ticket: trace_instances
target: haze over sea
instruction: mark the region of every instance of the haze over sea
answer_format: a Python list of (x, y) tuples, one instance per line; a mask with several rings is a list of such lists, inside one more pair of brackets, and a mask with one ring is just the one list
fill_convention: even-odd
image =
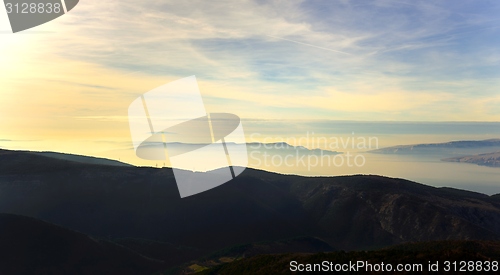
[[(446, 157), (455, 156), (461, 152), (450, 150), (433, 154), (421, 154), (393, 155), (366, 153), (370, 150), (377, 149), (373, 137), (378, 141), (378, 148), (400, 145), (431, 143), (438, 143), (462, 140), (482, 140), (500, 138), (500, 123), (494, 122), (365, 122), (343, 121), (252, 121), (247, 123), (247, 134), (253, 132), (252, 142), (257, 140), (266, 143), (283, 141), (302, 141), (298, 144), (310, 149), (319, 148), (327, 150), (333, 150), (336, 144), (340, 147), (334, 150), (344, 153), (344, 162), (341, 166), (340, 156), (335, 165), (332, 160), (329, 165), (327, 160), (316, 162), (315, 158), (310, 165), (274, 165), (270, 156), (265, 166), (263, 161), (258, 168), (276, 172), (305, 175), (333, 175), (374, 174), (407, 179), (434, 186), (443, 186), (459, 188), (489, 194), (500, 193), (500, 168), (487, 167), (471, 164), (440, 161)], [(499, 148), (471, 148), (467, 153), (474, 154), (490, 152)], [(363, 155), (364, 165), (356, 165), (353, 158), (358, 155)], [(347, 165), (345, 156), (347, 152), (351, 153), (351, 165)], [(367, 148), (358, 149), (364, 140)], [(250, 167), (257, 162), (250, 157)], [(362, 164), (363, 160), (359, 156), (357, 164)], [(279, 158), (275, 158), (275, 164), (280, 164)], [(309, 141), (308, 145), (305, 136)]]
[[(494, 122), (364, 122), (342, 121), (304, 121), (299, 123), (288, 121), (252, 121), (247, 123), (247, 134), (254, 134), (252, 141), (258, 140), (265, 143), (285, 141), (302, 141), (298, 144), (312, 149), (318, 148), (346, 153), (351, 153), (351, 166), (345, 162), (341, 165), (340, 157), (336, 165), (333, 161), (329, 164), (325, 161), (311, 164), (290, 166), (284, 165), (274, 166), (270, 156), (266, 165), (262, 162), (258, 168), (278, 172), (305, 175), (333, 175), (374, 174), (407, 179), (434, 186), (443, 186), (459, 188), (489, 194), (500, 193), (500, 168), (480, 166), (473, 164), (440, 161), (442, 158), (460, 155), (460, 150), (449, 150), (432, 154), (405, 155), (391, 154), (375, 154), (366, 152), (377, 148), (374, 139), (378, 140), (378, 148), (403, 145), (430, 143), (439, 143), (464, 140), (482, 140), (500, 138), (500, 123)], [(470, 148), (466, 154), (474, 154), (491, 152), (499, 148)], [(362, 155), (365, 161), (363, 166), (356, 165), (353, 158), (358, 155)], [(364, 141), (368, 149), (359, 149)], [(286, 132), (276, 133), (277, 129), (287, 129)], [(358, 164), (362, 163), (362, 159), (358, 157)], [(278, 157), (274, 163), (280, 164)], [(339, 148), (335, 149), (333, 144), (337, 144)], [(252, 166), (252, 157), (250, 157), (250, 166)], [(308, 145), (305, 136), (309, 141)]]

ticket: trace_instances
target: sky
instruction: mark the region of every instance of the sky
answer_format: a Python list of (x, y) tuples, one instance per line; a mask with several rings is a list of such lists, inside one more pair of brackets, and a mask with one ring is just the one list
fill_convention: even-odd
[(156, 87), (181, 78), (196, 75), (207, 111), (233, 113), (245, 119), (268, 120), (448, 121), (500, 121), (500, 1), (395, 1), (389, 0), (367, 1), (261, 1), (111, 1), (83, 0), (67, 14), (53, 21), (20, 33), (12, 34), (4, 6), (0, 7), (0, 147), (78, 152), (90, 154), (130, 143), (127, 110), (133, 100)]

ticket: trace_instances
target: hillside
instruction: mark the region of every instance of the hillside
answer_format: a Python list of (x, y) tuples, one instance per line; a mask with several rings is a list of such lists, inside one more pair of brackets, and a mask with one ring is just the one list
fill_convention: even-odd
[[(500, 240), (500, 197), (449, 188), (436, 188), (405, 180), (371, 175), (332, 177), (305, 177), (279, 174), (249, 169), (233, 180), (221, 186), (198, 195), (180, 199), (171, 168), (128, 167), (88, 164), (52, 158), (24, 152), (1, 150), (0, 155), (0, 212), (29, 216), (63, 226), (97, 238), (114, 241), (149, 257), (167, 262), (171, 267), (227, 248), (247, 244), (270, 243), (302, 237), (308, 240), (282, 246), (281, 252), (316, 252), (320, 251), (374, 249), (406, 242), (457, 239)], [(271, 247), (260, 252), (279, 253)], [(316, 245), (318, 239), (325, 245)]]
[[(386, 267), (390, 265), (393, 270), (392, 274), (446, 274), (465, 273), (460, 271), (460, 261), (474, 261), (474, 265), (480, 260), (483, 264), (487, 261), (497, 261), (500, 257), (500, 242), (468, 241), (434, 241), (436, 242), (410, 243), (375, 251), (337, 252), (314, 254), (300, 254), (294, 253), (286, 254), (260, 255), (232, 261), (227, 263), (214, 266), (197, 274), (204, 275), (221, 274), (290, 274), (290, 268), (296, 268), (298, 264), (304, 264), (303, 268), (307, 268), (306, 264), (321, 264), (325, 261), (335, 264), (348, 264), (359, 261), (366, 262), (373, 265), (383, 263)], [(350, 272), (341, 272), (345, 274), (380, 274), (380, 272), (367, 271), (363, 266)], [(394, 271), (398, 264), (408, 264), (407, 268), (415, 268), (419, 272)], [(451, 271), (445, 272), (445, 261), (457, 262), (457, 272), (453, 271), (454, 266), (450, 264)], [(434, 264), (438, 261), (437, 271), (429, 271), (429, 262)], [(473, 272), (465, 271), (469, 274), (486, 274), (481, 271)], [(183, 271), (187, 273), (191, 270), (187, 268)], [(497, 273), (490, 270), (490, 274)], [(300, 273), (312, 273), (310, 272), (296, 272)], [(297, 262), (291, 265), (293, 261)]]
[[(120, 166), (126, 166), (131, 167), (132, 165), (124, 163), (119, 161), (96, 157), (86, 156), (71, 154), (54, 152), (44, 151), (39, 152), (37, 151), (14, 151), (25, 154), (29, 154), (47, 157), (56, 159), (69, 161), (82, 163), (89, 164), (103, 165)], [(0, 149), (0, 155), (2, 151), (8, 151), (6, 150)]]
[(130, 250), (106, 241), (99, 241), (80, 233), (28, 217), (6, 214), (0, 214), (0, 274), (101, 274), (105, 273), (110, 274), (150, 274), (164, 265), (160, 262), (146, 258)]

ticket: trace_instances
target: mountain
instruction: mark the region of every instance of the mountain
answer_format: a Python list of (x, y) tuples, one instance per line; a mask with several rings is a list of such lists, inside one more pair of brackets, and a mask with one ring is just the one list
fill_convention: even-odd
[(489, 140), (465, 141), (454, 141), (443, 143), (416, 144), (412, 145), (401, 145), (383, 148), (369, 151), (370, 153), (383, 154), (425, 154), (454, 155), (468, 153), (475, 153), (473, 154), (490, 152), (494, 150), (500, 149), (500, 139), (487, 139)]
[(500, 167), (500, 151), (496, 152), (475, 155), (469, 156), (464, 156), (441, 159), (444, 161), (453, 162), (459, 162), (470, 163), (479, 165), (483, 166), (496, 167)]
[[(267, 151), (268, 153), (281, 154), (291, 153), (295, 154), (297, 151), (301, 154), (315, 154), (319, 155), (324, 154), (324, 155), (328, 154), (330, 155), (341, 154), (343, 153), (335, 151), (319, 149), (319, 148), (312, 149), (302, 146), (295, 146), (290, 144), (286, 142), (282, 142), (260, 143), (261, 142), (242, 143), (226, 142), (226, 146), (236, 148), (243, 148), (246, 146), (248, 153), (255, 152), (262, 152)], [(200, 148), (200, 146), (204, 146), (206, 144), (189, 143), (171, 142), (166, 144), (169, 150), (184, 152), (182, 151), (191, 151)], [(158, 144), (153, 142), (148, 144), (142, 145), (146, 148), (150, 147), (154, 149), (157, 148)], [(134, 150), (131, 147), (130, 150)]]
[[(132, 167), (132, 165), (118, 161), (104, 158), (77, 155), (73, 154), (62, 153), (43, 151), (45, 152), (25, 151), (14, 151), (25, 154), (29, 154), (47, 157), (56, 159), (82, 163), (89, 164), (103, 165), (120, 166), (125, 166)], [(0, 149), (0, 154), (3, 152), (9, 152), (6, 150)]]
[[(296, 268), (317, 270), (318, 272), (325, 271), (335, 272), (335, 265), (344, 265), (344, 268), (352, 269), (342, 273), (353, 274), (379, 274), (384, 272), (377, 272), (361, 266), (357, 269), (358, 261), (362, 262), (364, 266), (371, 264), (372, 266), (384, 264), (384, 270), (392, 269), (392, 274), (451, 274), (455, 273), (480, 274), (488, 273), (483, 270), (489, 269), (489, 274), (498, 272), (498, 260), (500, 256), (500, 242), (470, 241), (433, 241), (435, 242), (411, 243), (373, 251), (336, 252), (315, 254), (300, 254), (296, 253), (265, 255), (261, 255), (239, 259), (217, 265), (197, 266), (201, 270), (200, 275), (224, 274), (287, 274)], [(398, 264), (407, 265), (401, 267), (419, 271), (404, 271), (396, 272)], [(194, 265), (184, 270), (185, 274), (193, 271)], [(474, 266), (473, 271), (468, 270), (470, 260)], [(437, 268), (436, 272), (430, 269), (429, 264), (433, 264), (433, 268)], [(334, 266), (333, 270), (329, 270), (331, 262)], [(476, 268), (476, 264), (482, 268)], [(446, 261), (450, 262), (447, 267)], [(447, 272), (445, 268), (450, 268)], [(461, 267), (465, 269), (460, 271)]]
[(215, 266), (241, 259), (264, 254), (295, 253), (313, 253), (334, 251), (331, 247), (320, 239), (309, 237), (297, 237), (295, 238), (281, 240), (239, 245), (221, 250), (215, 252), (175, 267), (164, 270), (159, 274), (186, 274), (195, 273), (209, 268)]
[(132, 166), (132, 165), (118, 161), (104, 158), (84, 156), (71, 154), (51, 152), (32, 152), (33, 154), (37, 154), (43, 156), (59, 159), (83, 163), (92, 164), (104, 165), (121, 166)]
[[(317, 164), (313, 165), (309, 162), (303, 160), (313, 158), (312, 163), (315, 159), (319, 163), (328, 163), (336, 161), (332, 158), (343, 153), (341, 152), (316, 148), (310, 149), (303, 146), (294, 146), (284, 142), (264, 143), (254, 142), (246, 144), (242, 143), (226, 142), (226, 147), (231, 153), (231, 161), (241, 160), (240, 165), (262, 170), (268, 170), (291, 174), (296, 174), (300, 171), (310, 171), (312, 166), (316, 166)], [(149, 142), (142, 146), (142, 154), (148, 155), (152, 155), (156, 154), (158, 148), (166, 148), (169, 156), (179, 155), (188, 152), (194, 151), (203, 147), (203, 151), (198, 151), (200, 157), (208, 159), (219, 154), (220, 147), (207, 147), (206, 144), (171, 142), (165, 144), (161, 143)], [(188, 169), (202, 171), (213, 169), (209, 164), (207, 167), (201, 163), (194, 163), (188, 160), (182, 161), (176, 161), (176, 167), (183, 169)], [(133, 152), (133, 148), (129, 148), (129, 153)]]
[[(341, 152), (316, 148), (314, 149), (310, 149), (306, 147), (302, 146), (294, 146), (285, 142), (265, 143), (253, 142), (246, 144), (250, 151), (262, 150), (279, 151), (299, 151), (304, 154), (306, 153), (319, 155), (324, 154), (342, 154)], [(229, 146), (239, 146), (239, 144), (229, 143)]]
[(164, 266), (161, 262), (144, 257), (131, 250), (106, 241), (97, 240), (83, 234), (42, 221), (27, 217), (8, 214), (0, 214), (0, 274), (124, 274), (150, 274)]
[[(225, 184), (197, 195), (180, 199), (172, 170), (168, 168), (135, 167), (100, 165), (63, 160), (26, 152), (0, 150), (0, 212), (33, 217), (101, 239), (115, 242), (148, 257), (163, 261), (173, 266), (238, 245), (274, 243), (271, 248), (260, 251), (272, 251), (280, 240), (306, 239), (282, 247), (295, 247), (296, 252), (311, 252), (313, 248), (320, 250), (347, 250), (374, 249), (407, 242), (460, 239), (500, 240), (500, 197), (449, 188), (437, 188), (406, 180), (370, 175), (331, 177), (307, 177), (277, 174), (248, 168), (239, 176)], [(325, 244), (317, 246), (317, 240)]]

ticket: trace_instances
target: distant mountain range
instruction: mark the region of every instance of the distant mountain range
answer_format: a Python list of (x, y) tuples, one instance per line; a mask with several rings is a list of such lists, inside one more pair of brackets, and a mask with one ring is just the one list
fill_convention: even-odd
[(496, 167), (500, 167), (500, 139), (487, 139), (489, 140), (473, 141), (455, 141), (443, 143), (422, 144), (410, 145), (402, 145), (378, 149), (369, 151), (369, 153), (382, 154), (402, 155), (423, 156), (431, 156), (446, 162), (456, 162), (476, 164), (481, 166)]
[(412, 145), (401, 145), (383, 148), (369, 151), (370, 153), (385, 154), (441, 154), (445, 153), (450, 154), (468, 152), (476, 152), (481, 149), (490, 152), (500, 147), (500, 139), (487, 139), (489, 140), (469, 141), (454, 141), (443, 143), (416, 144)]
[[(297, 146), (291, 145), (285, 142), (266, 143), (262, 143), (255, 142), (251, 143), (246, 144), (250, 151), (251, 150), (259, 150), (259, 149), (263, 150), (267, 149), (268, 150), (296, 150), (307, 151), (311, 153), (320, 154), (320, 153), (329, 154), (341, 154), (342, 152), (320, 149), (318, 148), (310, 149), (306, 147), (302, 146)], [(230, 145), (237, 146), (241, 144), (229, 143)]]
[[(276, 154), (284, 154), (291, 153), (295, 155), (298, 151), (301, 154), (318, 154), (316, 155), (325, 154), (342, 154), (342, 152), (327, 150), (316, 148), (310, 149), (306, 147), (302, 146), (296, 146), (283, 142), (261, 143), (260, 142), (242, 143), (226, 142), (227, 147), (238, 147), (243, 148), (246, 146), (248, 153), (255, 152), (266, 152)], [(169, 150), (180, 151), (187, 151), (194, 150), (200, 148), (200, 144), (192, 143), (184, 143), (174, 142), (172, 143), (166, 143), (169, 149)], [(155, 149), (157, 148), (157, 143), (152, 143), (148, 145)], [(147, 148), (148, 144), (143, 146)]]
[[(436, 188), (405, 180), (369, 175), (330, 177), (307, 177), (277, 174), (248, 168), (240, 176), (221, 186), (192, 197), (180, 198), (171, 169), (94, 164), (86, 162), (83, 156), (77, 160), (27, 152), (0, 150), (0, 212), (31, 217), (46, 221), (21, 220), (18, 231), (35, 236), (47, 226), (46, 222), (70, 229), (53, 229), (69, 236), (62, 241), (52, 239), (65, 247), (74, 243), (71, 239), (83, 238), (77, 247), (82, 247), (106, 246), (111, 243), (133, 253), (113, 258), (113, 266), (130, 257), (130, 261), (144, 267), (145, 275), (150, 268), (169, 269), (223, 250), (232, 250), (244, 244), (249, 255), (265, 253), (314, 252), (320, 251), (373, 249), (408, 242), (456, 239), (500, 240), (500, 195), (492, 196), (449, 188)], [(29, 242), (21, 242), (15, 253), (41, 253), (50, 248), (41, 245), (32, 248)], [(30, 261), (27, 254), (20, 254), (26, 265), (42, 263)], [(49, 266), (70, 260), (64, 258), (50, 261)], [(96, 274), (89, 271), (81, 274)]]
[(496, 167), (500, 167), (500, 151), (497, 152), (489, 153), (488, 153), (469, 156), (463, 156), (448, 158), (443, 159), (443, 161), (454, 162), (459, 162), (470, 163), (479, 165), (483, 166)]
[[(286, 142), (272, 142), (266, 143), (256, 142), (240, 143), (230, 142), (226, 142), (226, 145), (231, 146), (246, 146), (252, 149), (291, 149), (306, 150), (317, 151), (322, 149), (309, 149), (306, 147), (299, 145), (292, 145)], [(164, 143), (170, 146), (178, 146), (180, 147), (185, 146), (187, 147), (192, 146), (195, 148), (199, 148), (199, 146), (205, 144), (195, 143), (168, 142), (170, 143)], [(158, 143), (152, 142), (147, 144), (141, 145), (146, 147), (151, 146), (156, 148)], [(324, 151), (335, 152), (330, 150), (322, 150)], [(134, 148), (129, 148), (132, 149)]]

